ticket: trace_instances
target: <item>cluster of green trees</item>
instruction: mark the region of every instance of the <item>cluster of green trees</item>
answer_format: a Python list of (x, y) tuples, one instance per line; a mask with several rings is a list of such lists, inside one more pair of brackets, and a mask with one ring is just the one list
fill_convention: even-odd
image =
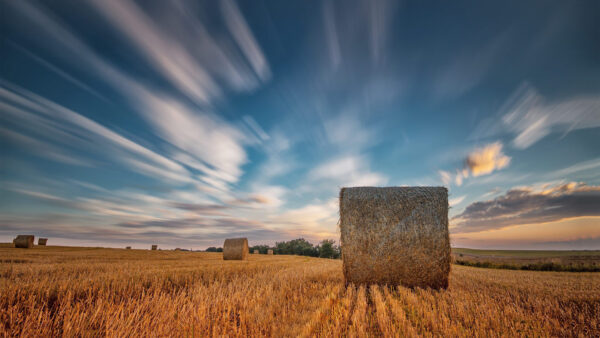
[(341, 250), (339, 246), (336, 245), (334, 240), (327, 239), (322, 241), (316, 246), (302, 238), (281, 242), (277, 242), (273, 248), (266, 245), (260, 245), (251, 247), (250, 252), (256, 249), (262, 254), (267, 252), (267, 250), (272, 249), (274, 254), (283, 255), (297, 255), (327, 258), (340, 258), (341, 254)]
[[(269, 249), (273, 250), (274, 254), (279, 255), (298, 255), (316, 257), (337, 259), (341, 257), (341, 247), (335, 244), (335, 240), (327, 239), (323, 240), (316, 246), (302, 238), (281, 242), (276, 242), (275, 246), (273, 247), (266, 245), (256, 245), (249, 248), (250, 253), (254, 252), (254, 250), (258, 250), (260, 254), (267, 254)], [(205, 250), (208, 252), (222, 252), (223, 248), (210, 247)]]

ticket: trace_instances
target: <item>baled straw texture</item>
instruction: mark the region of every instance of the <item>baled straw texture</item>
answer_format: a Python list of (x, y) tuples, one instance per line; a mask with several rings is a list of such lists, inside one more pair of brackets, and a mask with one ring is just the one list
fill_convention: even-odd
[(33, 248), (34, 244), (34, 235), (18, 235), (13, 241), (14, 244), (16, 248)]
[(253, 250), (253, 254), (259, 254), (259, 250), (258, 249), (254, 249), (256, 250)]
[(451, 257), (448, 224), (448, 196), (447, 189), (443, 187), (390, 187), (384, 188), (366, 187), (342, 188), (340, 192), (340, 222), (343, 270), (346, 283), (403, 285), (409, 287), (447, 288)]
[(223, 260), (246, 260), (249, 254), (248, 243), (247, 238), (234, 238), (232, 239), (226, 239), (223, 246)]
[(151, 250), (157, 250), (158, 246), (156, 245), (152, 245), (151, 248)]
[(38, 245), (41, 246), (46, 246), (47, 244), (48, 239), (46, 238), (39, 238), (38, 241)]
[(268, 249), (267, 255), (268, 254), (269, 255), (273, 255), (273, 250), (272, 249)]

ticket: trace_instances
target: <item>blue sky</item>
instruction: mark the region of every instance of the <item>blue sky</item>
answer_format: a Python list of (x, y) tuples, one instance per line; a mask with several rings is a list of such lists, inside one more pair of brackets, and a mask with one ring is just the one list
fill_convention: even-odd
[(219, 246), (226, 237), (247, 236), (253, 245), (303, 237), (313, 241), (337, 237), (337, 194), (342, 186), (445, 185), (450, 191), (452, 245), (481, 248), (600, 249), (600, 5), (594, 1), (401, 2), (391, 1), (206, 1), (87, 1), (3, 1), (0, 105), (0, 241), (9, 241), (19, 232), (50, 238), (53, 244), (147, 247), (157, 242), (163, 248)]

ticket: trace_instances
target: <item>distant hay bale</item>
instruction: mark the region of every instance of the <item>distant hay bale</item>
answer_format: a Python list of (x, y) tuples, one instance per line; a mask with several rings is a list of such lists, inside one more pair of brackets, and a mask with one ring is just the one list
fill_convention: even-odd
[(152, 245), (151, 248), (151, 250), (157, 250), (158, 246), (156, 245)]
[(131, 246), (127, 246), (126, 249), (131, 249)]
[(173, 250), (177, 251), (181, 251), (181, 248), (176, 248)]
[(271, 249), (270, 248), (267, 252), (268, 255), (273, 255), (273, 250)]
[(39, 238), (38, 241), (38, 245), (41, 246), (46, 246), (47, 244), (48, 239), (46, 238)]
[(231, 239), (226, 239), (223, 246), (223, 260), (246, 260), (249, 252), (247, 238), (235, 238)]
[(409, 287), (420, 287), (447, 288), (451, 261), (451, 256), (448, 225), (448, 193), (445, 187), (389, 187), (385, 188), (367, 187), (342, 188), (340, 192), (340, 222), (343, 270), (346, 283), (402, 285)]
[(259, 254), (260, 253), (258, 249), (254, 249), (256, 250), (253, 250), (253, 254)]
[(14, 244), (16, 248), (33, 248), (34, 244), (34, 235), (18, 235), (13, 241)]

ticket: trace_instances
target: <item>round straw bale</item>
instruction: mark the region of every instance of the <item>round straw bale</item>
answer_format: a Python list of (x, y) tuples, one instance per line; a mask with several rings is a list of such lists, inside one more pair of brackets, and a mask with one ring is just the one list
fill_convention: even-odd
[(342, 188), (340, 192), (340, 222), (343, 270), (346, 283), (403, 285), (409, 287), (447, 288), (451, 262), (451, 256), (448, 225), (448, 193), (445, 187), (357, 187), (355, 188)]
[(38, 241), (38, 245), (41, 246), (46, 246), (47, 244), (48, 239), (46, 238), (39, 238)]
[(233, 238), (231, 239), (226, 239), (223, 246), (223, 260), (246, 260), (249, 253), (248, 244), (247, 238)]
[(152, 245), (151, 248), (151, 250), (157, 250), (158, 246), (156, 245)]
[(259, 254), (259, 250), (258, 249), (254, 249), (253, 252), (253, 254)]
[(14, 244), (16, 248), (32, 248), (34, 244), (34, 235), (18, 235), (13, 241)]
[(267, 254), (269, 255), (273, 255), (273, 250), (272, 249), (268, 249)]

